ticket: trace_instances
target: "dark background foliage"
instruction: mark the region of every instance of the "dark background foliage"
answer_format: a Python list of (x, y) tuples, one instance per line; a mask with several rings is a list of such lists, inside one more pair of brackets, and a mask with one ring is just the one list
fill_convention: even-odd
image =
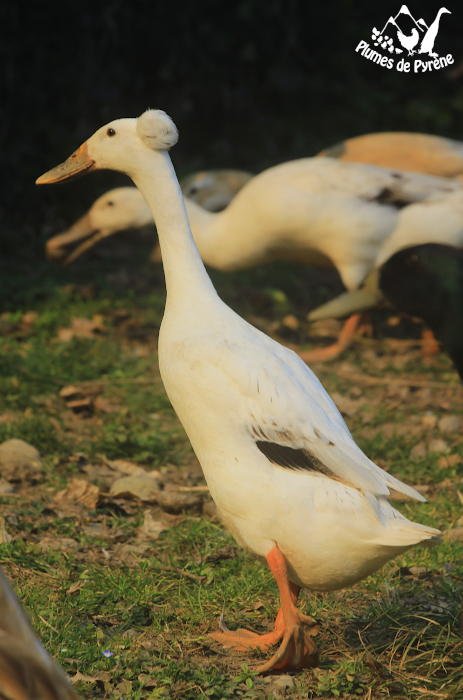
[[(35, 177), (63, 160), (101, 125), (117, 117), (137, 116), (148, 107), (162, 107), (177, 123), (181, 138), (172, 155), (179, 176), (199, 168), (240, 167), (255, 171), (285, 160), (309, 155), (346, 137), (382, 130), (408, 130), (439, 134), (463, 140), (463, 80), (444, 70), (423, 75), (403, 74), (380, 68), (354, 52), (361, 38), (370, 41), (372, 26), (382, 27), (389, 16), (398, 12), (400, 4), (394, 0), (342, 0), (321, 3), (304, 0), (199, 0), (173, 3), (166, 0), (81, 0), (77, 2), (9, 0), (0, 7), (2, 98), (0, 102), (0, 149), (2, 179), (0, 209), (2, 237), (35, 244), (55, 230), (59, 223), (72, 221), (101, 192), (124, 181), (124, 177), (111, 173), (84, 179), (61, 188), (35, 188)], [(459, 2), (446, 3), (453, 15), (443, 15), (437, 48), (441, 54), (453, 53), (457, 64), (461, 59), (462, 13)], [(423, 16), (429, 24), (441, 6), (440, 2), (408, 2), (414, 17)]]

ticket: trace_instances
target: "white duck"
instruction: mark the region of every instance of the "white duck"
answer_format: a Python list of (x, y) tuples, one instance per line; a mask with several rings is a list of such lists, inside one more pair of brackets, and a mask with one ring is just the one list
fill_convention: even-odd
[(0, 697), (5, 700), (78, 700), (78, 696), (65, 673), (50, 656), (39, 640), (1, 568), (0, 569)]
[[(314, 265), (336, 267), (348, 290), (355, 290), (375, 267), (381, 251), (391, 241), (388, 250), (394, 251), (406, 245), (429, 242), (442, 242), (453, 245), (463, 245), (463, 185), (452, 180), (345, 162), (330, 158), (312, 158), (288, 162), (269, 169), (251, 179), (223, 212), (210, 213), (187, 198), (185, 204), (194, 238), (203, 260), (207, 264), (224, 271), (232, 271), (283, 258)], [(337, 344), (328, 349), (302, 352), (301, 356), (308, 362), (333, 356), (349, 343), (360, 318), (357, 313), (347, 324)], [(62, 237), (51, 239), (50, 246), (63, 243)], [(83, 247), (89, 247), (98, 235), (88, 238)], [(80, 252), (80, 248), (73, 253), (73, 259)], [(72, 230), (64, 236), (74, 237)], [(111, 217), (116, 213), (112, 206)]]
[(239, 542), (268, 564), (280, 589), (281, 608), (272, 633), (261, 636), (245, 631), (215, 633), (214, 638), (230, 646), (263, 648), (282, 639), (278, 652), (258, 670), (301, 668), (317, 664), (317, 648), (303, 630), (302, 623), (307, 621), (294, 606), (300, 587), (326, 592), (349, 586), (378, 569), (391, 558), (419, 543), (432, 543), (439, 539), (439, 530), (411, 522), (394, 509), (386, 499), (390, 486), (419, 500), (424, 500), (418, 493), (372, 463), (355, 444), (341, 416), (315, 375), (297, 356), (245, 322), (219, 299), (201, 260), (190, 229), (183, 199), (167, 149), (177, 143), (177, 128), (164, 112), (152, 109), (138, 119), (120, 119), (101, 128), (66, 161), (38, 179), (37, 184), (61, 182), (92, 170), (113, 168), (130, 176), (145, 197), (157, 226), (167, 286), (166, 308), (159, 336), (159, 367), (166, 391), (190, 439), (221, 517)]
[[(143, 197), (136, 187), (119, 187), (106, 192), (95, 201), (87, 213), (67, 230), (47, 240), (46, 249), (47, 257), (51, 260), (60, 260), (68, 264), (97, 242), (120, 231), (143, 228), (154, 224), (151, 213)], [(183, 194), (209, 211), (219, 211), (226, 207), (241, 188), (254, 176), (249, 172), (237, 170), (211, 170), (193, 174), (182, 179), (180, 183)], [(75, 243), (79, 244), (68, 255), (68, 248)], [(157, 259), (157, 245), (152, 256)]]

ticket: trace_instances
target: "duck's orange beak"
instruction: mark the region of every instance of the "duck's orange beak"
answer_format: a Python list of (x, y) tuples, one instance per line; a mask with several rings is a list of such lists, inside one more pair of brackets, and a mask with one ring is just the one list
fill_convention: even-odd
[(47, 172), (41, 176), (35, 181), (37, 185), (61, 183), (67, 181), (77, 178), (94, 168), (95, 162), (89, 157), (87, 143), (85, 143), (75, 151), (66, 161)]

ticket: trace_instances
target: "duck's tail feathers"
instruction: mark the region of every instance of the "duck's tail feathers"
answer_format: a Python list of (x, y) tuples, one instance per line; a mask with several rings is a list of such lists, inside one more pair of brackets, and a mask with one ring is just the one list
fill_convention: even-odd
[(385, 531), (383, 544), (393, 547), (402, 547), (406, 548), (420, 544), (427, 547), (432, 547), (442, 542), (442, 533), (437, 529), (417, 523), (409, 521), (405, 519), (398, 518), (388, 522), (387, 527)]

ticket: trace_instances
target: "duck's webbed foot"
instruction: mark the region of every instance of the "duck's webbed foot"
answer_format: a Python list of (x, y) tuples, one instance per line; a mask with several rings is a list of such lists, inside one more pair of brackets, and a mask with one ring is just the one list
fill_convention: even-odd
[(285, 558), (276, 545), (267, 556), (267, 561), (279, 587), (281, 599), (281, 607), (276, 619), (273, 632), (261, 635), (244, 629), (232, 631), (227, 628), (222, 615), (219, 621), (220, 631), (208, 635), (213, 639), (226, 647), (241, 651), (259, 648), (263, 650), (272, 645), (282, 640), (280, 647), (270, 660), (255, 669), (260, 673), (268, 673), (272, 671), (286, 671), (318, 666), (319, 655), (317, 647), (310, 637), (303, 629), (304, 624), (313, 626), (316, 622), (314, 619), (299, 612), (295, 605), (300, 589), (296, 584), (288, 581)]

